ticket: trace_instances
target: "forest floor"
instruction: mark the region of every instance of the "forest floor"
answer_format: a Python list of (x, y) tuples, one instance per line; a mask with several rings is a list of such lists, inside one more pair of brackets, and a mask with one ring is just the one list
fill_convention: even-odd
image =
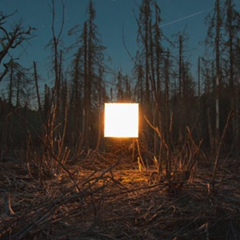
[(11, 161), (0, 161), (0, 239), (53, 239), (60, 240), (81, 239), (85, 240), (96, 239), (108, 240), (117, 239), (163, 239), (169, 240), (196, 239), (240, 239), (240, 168), (239, 159), (220, 159), (219, 165), (213, 189), (212, 180), (214, 161), (208, 160), (197, 164), (193, 171), (188, 179), (177, 178), (170, 183), (158, 175), (154, 167), (150, 167), (146, 170), (140, 171), (136, 163), (127, 164), (125, 160), (116, 157), (106, 156), (93, 152), (83, 161), (73, 164), (66, 165), (66, 170), (62, 169), (53, 178), (38, 172), (37, 166), (21, 163), (15, 163)]

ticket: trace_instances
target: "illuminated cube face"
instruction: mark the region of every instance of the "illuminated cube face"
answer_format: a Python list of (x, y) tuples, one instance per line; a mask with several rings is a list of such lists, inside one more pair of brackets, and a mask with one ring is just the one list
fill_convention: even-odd
[(137, 138), (138, 136), (139, 120), (139, 107), (137, 103), (105, 103), (104, 116), (105, 125), (104, 128), (104, 136), (107, 137), (128, 138)]

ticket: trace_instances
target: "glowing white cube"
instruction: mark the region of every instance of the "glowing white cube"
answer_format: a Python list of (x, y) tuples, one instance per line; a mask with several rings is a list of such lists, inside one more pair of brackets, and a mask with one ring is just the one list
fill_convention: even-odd
[(104, 136), (107, 137), (128, 138), (137, 138), (138, 136), (139, 120), (139, 107), (138, 103), (105, 103), (104, 116), (104, 124), (105, 122), (104, 131)]

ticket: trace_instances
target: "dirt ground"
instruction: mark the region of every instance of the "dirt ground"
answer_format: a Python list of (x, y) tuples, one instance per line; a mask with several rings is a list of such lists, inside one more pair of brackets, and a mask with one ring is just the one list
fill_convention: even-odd
[(215, 240), (226, 239), (240, 239), (240, 159), (220, 159), (214, 186), (212, 180), (214, 162), (210, 160), (199, 162), (186, 179), (180, 171), (170, 182), (160, 175), (152, 165), (145, 170), (140, 171), (136, 163), (127, 164), (124, 160), (95, 154), (83, 161), (66, 165), (66, 169), (58, 169), (54, 176), (41, 171), (33, 164), (18, 163), (11, 161), (0, 161), (0, 239), (56, 239), (60, 240), (81, 239), (85, 240), (96, 239), (144, 239), (148, 240), (162, 239), (171, 240), (194, 239)]

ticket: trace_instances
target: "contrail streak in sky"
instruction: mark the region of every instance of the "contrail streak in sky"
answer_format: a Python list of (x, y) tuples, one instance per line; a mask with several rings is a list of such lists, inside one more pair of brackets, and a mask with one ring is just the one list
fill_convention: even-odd
[(199, 15), (205, 12), (207, 10), (203, 10), (192, 14), (178, 19), (167, 23), (160, 26), (161, 27), (163, 27), (176, 23), (189, 18)]

